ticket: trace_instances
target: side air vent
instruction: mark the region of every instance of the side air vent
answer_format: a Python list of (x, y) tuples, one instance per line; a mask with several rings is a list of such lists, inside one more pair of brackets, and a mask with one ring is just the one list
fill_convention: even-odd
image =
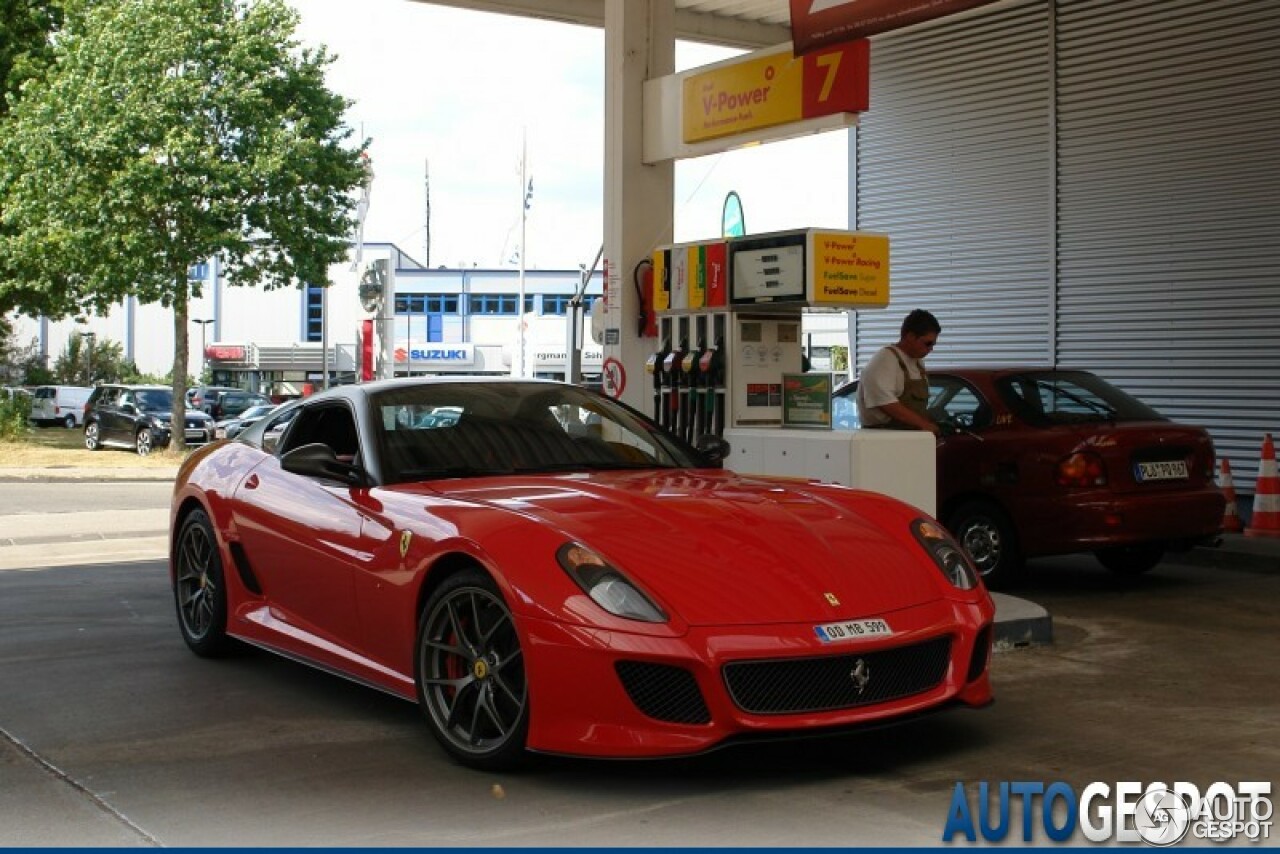
[(251, 567), (242, 545), (238, 542), (231, 542), (230, 548), (237, 573), (244, 587), (256, 595), (262, 595), (262, 589)]

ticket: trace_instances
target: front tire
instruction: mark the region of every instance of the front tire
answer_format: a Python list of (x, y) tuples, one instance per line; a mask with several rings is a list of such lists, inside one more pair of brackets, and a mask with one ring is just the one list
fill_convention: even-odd
[(996, 588), (1010, 584), (1021, 574), (1023, 563), (1014, 527), (1008, 516), (996, 504), (986, 501), (969, 501), (959, 506), (947, 519), (947, 527), (968, 553), (988, 587)]
[(173, 556), (175, 570), (174, 593), (179, 625), (183, 639), (191, 650), (201, 657), (215, 657), (229, 650), (231, 641), (227, 634), (227, 603), (222, 560), (213, 526), (204, 510), (196, 510), (188, 515), (179, 529)]
[(84, 439), (86, 448), (91, 451), (96, 451), (102, 448), (99, 423), (95, 421), (89, 423), (85, 426)]
[(1155, 543), (1102, 549), (1095, 551), (1095, 556), (1102, 565), (1113, 573), (1123, 576), (1136, 576), (1151, 571), (1163, 558), (1166, 549), (1162, 543)]
[(145, 457), (149, 455), (153, 449), (153, 440), (151, 430), (144, 428), (139, 430), (136, 436), (136, 452), (141, 457)]
[(513, 617), (494, 581), (484, 572), (473, 567), (448, 578), (429, 598), (420, 620), (415, 655), (415, 671), (418, 699), (433, 735), (456, 761), (475, 769), (494, 771), (515, 767), (527, 758), (526, 747), (529, 722), (529, 694), (522, 650)]

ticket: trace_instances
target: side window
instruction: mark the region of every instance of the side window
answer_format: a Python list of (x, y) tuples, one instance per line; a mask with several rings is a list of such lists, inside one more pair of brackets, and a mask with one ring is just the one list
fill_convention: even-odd
[(859, 427), (860, 423), (857, 411), (855, 394), (849, 394), (832, 397), (832, 423), (835, 430), (853, 430)]
[(279, 442), (283, 436), (285, 431), (300, 411), (299, 407), (294, 407), (277, 414), (265, 423), (262, 435), (262, 448), (269, 453), (275, 453)]
[(283, 453), (308, 444), (319, 443), (329, 446), (337, 457), (346, 461), (353, 461), (360, 451), (355, 421), (352, 412), (343, 404), (337, 403), (329, 405), (299, 408), (297, 417), (279, 444), (278, 451)]
[(991, 416), (989, 408), (973, 389), (958, 379), (946, 378), (931, 378), (928, 412), (938, 423), (949, 423), (962, 428), (984, 427), (989, 425)]
[(136, 402), (134, 393), (130, 391), (122, 391), (111, 401), (110, 405), (117, 408), (127, 405), (134, 405), (136, 409)]

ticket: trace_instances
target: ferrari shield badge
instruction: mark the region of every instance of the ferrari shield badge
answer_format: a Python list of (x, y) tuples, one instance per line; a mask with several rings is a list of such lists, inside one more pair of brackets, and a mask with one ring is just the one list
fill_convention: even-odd
[(400, 539), (399, 550), (400, 557), (403, 559), (406, 555), (409, 549), (412, 538), (412, 531), (406, 530), (402, 532)]

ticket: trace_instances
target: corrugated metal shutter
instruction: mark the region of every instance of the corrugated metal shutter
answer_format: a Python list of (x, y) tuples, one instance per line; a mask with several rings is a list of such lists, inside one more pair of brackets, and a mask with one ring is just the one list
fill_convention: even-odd
[(891, 305), (887, 310), (858, 312), (855, 363), (861, 368), (878, 348), (897, 339), (902, 316), (917, 306), (934, 312), (945, 329), (931, 364), (1047, 364), (1052, 356), (1052, 234), (1051, 83), (1049, 11), (1046, 0), (1004, 6), (991, 13), (873, 39), (870, 107), (856, 131), (852, 220), (858, 229), (887, 232), (891, 238)]
[(1209, 427), (1220, 455), (1230, 458), (1238, 489), (1252, 492), (1263, 431), (1280, 431), (1280, 5), (1272, 0), (1151, 0), (1144, 2), (1105, 0), (1061, 0), (1057, 3), (1059, 252), (1057, 340), (1059, 364), (1093, 369), (1175, 419)]

